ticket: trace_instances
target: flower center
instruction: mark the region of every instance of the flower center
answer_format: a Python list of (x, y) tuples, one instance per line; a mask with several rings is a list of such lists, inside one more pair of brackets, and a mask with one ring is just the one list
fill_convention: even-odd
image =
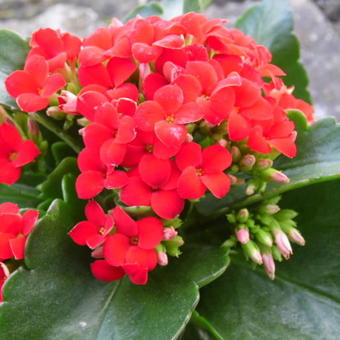
[(203, 174), (203, 170), (201, 169), (196, 169), (196, 175), (198, 176), (202, 176)]
[(131, 237), (130, 240), (131, 245), (137, 245), (138, 243), (138, 237)]
[(150, 153), (152, 153), (153, 149), (153, 145), (151, 144), (147, 144), (145, 147), (146, 151)]
[(99, 232), (99, 234), (104, 235), (105, 233), (105, 228), (104, 227), (100, 227)]
[(166, 119), (167, 122), (170, 123), (174, 123), (174, 117), (172, 116), (168, 116)]
[(14, 152), (9, 155), (9, 159), (10, 161), (14, 161), (17, 157), (18, 153), (16, 152)]

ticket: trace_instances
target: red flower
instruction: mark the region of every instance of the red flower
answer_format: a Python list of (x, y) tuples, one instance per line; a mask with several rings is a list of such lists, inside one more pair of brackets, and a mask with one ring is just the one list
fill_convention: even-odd
[(92, 263), (91, 264), (91, 269), (92, 273), (96, 279), (103, 281), (108, 281), (108, 282), (120, 279), (124, 277), (125, 276), (125, 272), (123, 268), (121, 267), (111, 266), (107, 261), (103, 260), (97, 260)]
[(33, 112), (41, 110), (45, 108), (49, 105), (49, 98), (66, 85), (66, 83), (62, 75), (58, 73), (50, 75), (49, 74), (47, 61), (42, 57), (37, 55), (33, 55), (27, 59), (24, 70), (15, 71), (8, 76), (5, 82), (8, 93), (15, 98), (20, 109), (26, 112)]
[(105, 240), (107, 236), (113, 228), (114, 224), (113, 215), (106, 215), (100, 205), (95, 201), (93, 200), (88, 202), (85, 209), (86, 221), (82, 221), (75, 225), (69, 233), (74, 242), (80, 245), (87, 245), (89, 248), (94, 249), (101, 245)]
[(104, 244), (104, 252), (105, 260), (111, 265), (117, 267), (123, 267), (125, 271), (129, 276), (132, 282), (139, 284), (146, 284), (148, 277), (148, 272), (156, 267), (158, 259), (155, 248), (159, 245), (163, 238), (163, 223), (157, 217), (148, 217), (135, 221), (121, 208), (117, 207), (113, 211), (115, 223), (117, 228), (117, 233), (108, 237)]
[(179, 178), (177, 188), (180, 197), (187, 199), (197, 199), (203, 196), (207, 188), (210, 190), (215, 197), (220, 198), (224, 197), (229, 191), (230, 187), (230, 178), (223, 171), (229, 167), (232, 161), (231, 155), (226, 149), (219, 145), (210, 146), (202, 151), (200, 145), (192, 142), (184, 145), (176, 157), (176, 163), (178, 167), (182, 172)]
[(40, 153), (40, 152), (34, 143), (30, 140), (24, 140), (17, 129), (14, 126), (7, 123), (0, 124), (0, 183), (13, 184), (18, 180), (21, 174), (21, 167), (33, 161)]
[(36, 31), (32, 34), (32, 38), (30, 42), (30, 45), (32, 48), (29, 53), (29, 57), (35, 55), (43, 56), (42, 57), (47, 60), (50, 73), (60, 69), (64, 68), (66, 61), (74, 62), (79, 53), (81, 45), (81, 40), (80, 38), (69, 33), (61, 33), (57, 30), (54, 30), (50, 28), (46, 28), (44, 29), (40, 29)]
[(23, 259), (25, 255), (25, 248), (27, 236), (28, 236), (36, 224), (39, 214), (38, 210), (28, 210), (22, 215), (20, 214), (18, 205), (11, 203), (0, 204), (0, 259), (1, 261), (9, 259), (13, 257), (18, 260)]
[(0, 262), (0, 302), (4, 301), (3, 296), (3, 286), (5, 282), (9, 276), (9, 271), (6, 265), (2, 262)]

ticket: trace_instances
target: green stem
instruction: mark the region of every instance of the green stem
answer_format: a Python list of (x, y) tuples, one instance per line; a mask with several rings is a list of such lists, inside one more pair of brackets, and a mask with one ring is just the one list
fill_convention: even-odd
[(58, 126), (50, 119), (44, 114), (38, 113), (34, 113), (30, 115), (30, 116), (40, 124), (42, 125), (56, 135), (68, 145), (77, 153), (81, 152), (82, 147), (81, 146), (76, 139), (71, 136), (64, 131), (63, 129)]
[(217, 331), (210, 323), (208, 320), (203, 317), (196, 311), (195, 310), (192, 314), (190, 322), (194, 325), (205, 330), (217, 340), (223, 340), (223, 338)]

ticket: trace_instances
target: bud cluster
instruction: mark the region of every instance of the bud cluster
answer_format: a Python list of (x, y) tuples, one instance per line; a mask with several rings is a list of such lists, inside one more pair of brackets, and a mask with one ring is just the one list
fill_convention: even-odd
[(256, 264), (263, 265), (265, 270), (270, 278), (274, 280), (275, 274), (275, 264), (274, 260), (281, 262), (284, 257), (287, 261), (293, 253), (291, 242), (304, 246), (305, 241), (296, 227), (296, 223), (294, 219), (297, 215), (296, 211), (289, 209), (280, 209), (278, 202), (282, 197), (278, 196), (264, 201), (256, 207), (249, 209), (245, 208), (234, 211), (226, 216), (230, 224), (232, 224), (237, 241), (241, 244), (242, 250), (246, 257)]

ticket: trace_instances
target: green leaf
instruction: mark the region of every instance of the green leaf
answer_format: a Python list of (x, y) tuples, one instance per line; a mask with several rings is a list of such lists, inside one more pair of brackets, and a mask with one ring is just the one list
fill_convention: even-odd
[(311, 103), (311, 96), (307, 89), (308, 83), (308, 79), (306, 71), (299, 61), (300, 54), (299, 47), (299, 43), (295, 35), (292, 34), (293, 28), (293, 15), (288, 0), (264, 0), (247, 11), (239, 19), (236, 24), (236, 27), (255, 38), (260, 43), (268, 47), (271, 51), (273, 55), (273, 63), (282, 68), (288, 75), (283, 79), (288, 86), (295, 86), (294, 95)]
[(40, 221), (31, 235), (26, 250), (26, 262), (27, 269), (21, 268), (10, 277), (4, 287), (5, 302), (0, 307), (0, 330), (2, 338), (17, 340), (27, 338), (31, 340), (50, 339), (80, 340), (109, 339), (121, 340), (130, 339), (146, 340), (153, 339), (162, 340), (173, 339), (183, 330), (198, 302), (199, 296), (198, 288), (210, 282), (223, 273), (230, 261), (222, 248), (209, 248), (201, 247), (193, 249), (187, 249), (181, 258), (171, 260), (170, 266), (159, 268), (151, 273), (147, 286), (137, 286), (125, 279), (119, 282), (105, 283), (95, 280), (89, 270), (90, 257), (85, 248), (75, 245), (67, 234), (71, 227), (82, 218), (83, 209), (79, 209), (74, 190), (74, 179), (68, 175), (63, 178), (63, 191), (66, 202), (59, 200), (54, 201), (48, 212)]
[(5, 80), (9, 74), (16, 70), (22, 69), (29, 49), (28, 43), (15, 33), (7, 30), (0, 30), (0, 103), (13, 107), (16, 107), (14, 99), (7, 93), (5, 86)]
[(263, 340), (282, 339), (335, 340), (339, 338), (340, 330), (340, 225), (340, 181), (321, 183), (286, 194), (282, 202), (284, 207), (293, 208), (301, 214), (297, 217), (299, 227), (306, 240), (306, 247), (295, 246), (293, 258), (279, 265), (277, 269), (277, 278), (271, 282), (261, 270), (254, 271), (244, 262), (234, 262), (223, 276), (202, 290), (202, 295), (198, 310), (200, 314), (208, 319), (224, 339), (259, 339)]
[(72, 174), (77, 175), (79, 172), (77, 165), (77, 160), (72, 157), (67, 157), (62, 160), (54, 170), (51, 174), (48, 175), (46, 181), (40, 185), (40, 189), (42, 193), (41, 196), (42, 199), (53, 198), (63, 198), (62, 191), (61, 182), (64, 175), (68, 174)]
[(38, 198), (39, 192), (36, 188), (26, 185), (17, 183), (12, 185), (0, 184), (0, 203), (9, 202), (16, 203), (22, 208), (31, 208), (35, 207), (41, 200)]
[(139, 15), (143, 17), (154, 16), (160, 16), (162, 15), (164, 11), (162, 7), (159, 3), (155, 2), (151, 2), (145, 5), (139, 6), (133, 10), (124, 18), (124, 22), (125, 22)]
[(302, 122), (298, 112), (291, 112), (290, 117), (295, 120), (298, 130), (297, 146), (298, 150), (297, 156), (291, 159), (281, 155), (274, 164), (275, 168), (285, 173), (292, 180), (287, 184), (270, 184), (266, 192), (261, 195), (255, 195), (246, 199), (244, 186), (238, 187), (234, 187), (226, 197), (220, 200), (216, 199), (212, 195), (208, 195), (196, 205), (199, 212), (204, 215), (209, 215), (221, 209), (227, 209), (238, 204), (244, 206), (254, 203), (263, 199), (305, 186), (319, 182), (332, 180), (340, 176), (340, 124), (336, 122), (334, 118), (325, 118), (307, 127)]
[(164, 14), (161, 16), (166, 19), (170, 19), (181, 14), (189, 12), (201, 12), (207, 7), (208, 7), (212, 0), (164, 0), (160, 2), (164, 10)]

